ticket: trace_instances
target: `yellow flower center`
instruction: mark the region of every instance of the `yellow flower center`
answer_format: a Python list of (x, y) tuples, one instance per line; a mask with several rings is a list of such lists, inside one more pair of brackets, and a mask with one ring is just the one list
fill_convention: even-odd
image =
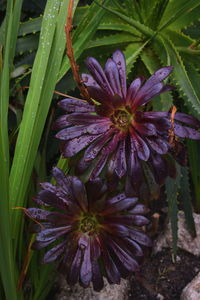
[(96, 218), (95, 215), (83, 215), (80, 221), (79, 226), (80, 231), (84, 233), (87, 232), (93, 232), (97, 231), (98, 223)]
[(120, 129), (126, 131), (128, 130), (133, 118), (133, 116), (129, 113), (127, 109), (119, 109), (115, 111), (111, 118), (115, 126)]

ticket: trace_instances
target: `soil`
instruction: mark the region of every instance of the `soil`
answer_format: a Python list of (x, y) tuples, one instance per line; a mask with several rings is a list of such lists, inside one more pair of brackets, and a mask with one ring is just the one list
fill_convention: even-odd
[(183, 289), (195, 276), (200, 270), (200, 259), (182, 250), (178, 251), (176, 262), (173, 262), (172, 258), (172, 254), (170, 249), (166, 249), (161, 252), (154, 255), (145, 262), (141, 268), (140, 274), (139, 274), (131, 279), (130, 289), (128, 293), (129, 296), (129, 300), (180, 300), (180, 296)]

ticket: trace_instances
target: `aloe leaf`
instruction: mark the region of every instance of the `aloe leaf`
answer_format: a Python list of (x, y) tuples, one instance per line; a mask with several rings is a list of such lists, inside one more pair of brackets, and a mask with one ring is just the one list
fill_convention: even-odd
[(149, 38), (146, 42), (140, 43), (135, 43), (129, 44), (126, 48), (124, 52), (126, 58), (127, 70), (127, 75), (130, 72), (133, 66), (133, 65), (145, 47), (149, 42), (150, 40)]
[(145, 35), (145, 36), (150, 38), (154, 36), (155, 34), (155, 33), (152, 29), (145, 25), (127, 16), (126, 15), (119, 12), (115, 10), (105, 6), (101, 5), (104, 9), (112, 14), (116, 15), (117, 16), (135, 28), (140, 32)]
[(42, 18), (44, 18), (41, 16), (36, 18), (30, 19), (28, 21), (21, 23), (19, 27), (18, 36), (24, 36), (28, 34), (35, 34), (35, 33), (40, 31), (42, 22)]
[(193, 2), (193, 4), (190, 9), (188, 9), (187, 13), (182, 16), (179, 17), (176, 21), (171, 24), (170, 24), (169, 28), (175, 30), (180, 30), (185, 29), (189, 26), (194, 24), (195, 22), (199, 20), (199, 15), (200, 5), (199, 3), (196, 7), (195, 5), (198, 3)]
[(28, 35), (24, 37), (20, 38), (18, 38), (16, 46), (16, 55), (19, 54), (21, 55), (22, 54), (26, 52), (32, 52), (32, 51), (37, 49), (38, 48), (39, 36), (40, 35), (36, 34), (34, 35)]
[(193, 42), (194, 44), (194, 40), (188, 36), (181, 32), (179, 32), (175, 30), (170, 29), (166, 29), (165, 31), (165, 35), (169, 37), (172, 42), (177, 46), (175, 47), (186, 47), (188, 48)]
[(200, 23), (199, 21), (197, 22), (193, 22), (191, 26), (188, 27), (183, 30), (182, 30), (186, 35), (191, 37), (192, 39), (199, 40), (200, 38), (200, 32), (199, 27)]
[[(186, 69), (182, 59), (179, 53), (174, 45), (170, 40), (165, 37), (164, 36), (161, 40), (161, 37), (159, 37), (162, 42), (164, 47), (170, 58), (170, 64), (174, 66), (173, 75), (175, 81), (178, 85), (179, 87), (179, 91), (184, 94), (183, 95), (184, 98), (187, 102), (190, 109), (194, 114), (199, 115), (200, 111), (200, 100), (198, 94), (198, 87), (195, 81), (195, 78), (191, 77), (188, 73)], [(194, 73), (194, 70), (190, 69), (191, 70), (189, 71)]]
[(173, 178), (168, 177), (166, 181), (165, 186), (167, 196), (168, 206), (168, 214), (171, 226), (172, 234), (172, 245), (173, 255), (176, 260), (177, 249), (178, 233), (178, 199), (177, 201), (179, 186), (180, 188), (180, 168), (177, 164), (177, 170), (178, 175), (177, 175), (176, 179), (171, 179)]
[(183, 204), (183, 208), (185, 216), (186, 223), (189, 231), (193, 238), (194, 237), (196, 236), (196, 232), (194, 220), (193, 215), (192, 201), (191, 196), (189, 178), (189, 171), (187, 167), (182, 167), (181, 169), (180, 192), (181, 200)]
[(106, 46), (111, 45), (117, 45), (130, 43), (136, 41), (135, 37), (130, 34), (126, 33), (118, 33), (120, 34), (116, 34), (104, 36), (91, 41), (88, 43), (87, 48), (88, 49), (96, 47)]
[(134, 28), (129, 25), (121, 23), (117, 22), (119, 23), (112, 23), (114, 22), (110, 23), (110, 22), (108, 23), (105, 22), (101, 23), (98, 27), (99, 30), (104, 30), (121, 31), (131, 33), (131, 34), (136, 36), (136, 37), (140, 35), (140, 33)]
[(157, 29), (158, 26), (161, 20), (167, 6), (169, 2), (169, 0), (164, 0), (160, 1), (153, 1), (155, 2), (154, 6), (155, 5), (151, 10), (151, 11), (147, 13), (147, 19), (145, 23), (146, 24), (154, 30)]
[(200, 157), (199, 152), (200, 154), (200, 148), (199, 141), (188, 140), (187, 143), (187, 147), (189, 154), (189, 162), (191, 177), (194, 190), (194, 199), (195, 197), (194, 205), (195, 209), (199, 214), (200, 210), (200, 176), (199, 169), (200, 161)]
[(187, 16), (188, 13), (194, 9), (198, 8), (200, 6), (200, 2), (199, 4), (198, 1), (188, 0), (178, 0), (180, 1), (172, 0), (174, 1), (170, 1), (169, 4), (166, 9), (162, 19), (161, 24), (159, 28), (159, 31), (163, 30), (164, 28), (168, 27), (174, 23), (174, 27), (177, 31), (176, 23), (175, 22), (181, 18)]

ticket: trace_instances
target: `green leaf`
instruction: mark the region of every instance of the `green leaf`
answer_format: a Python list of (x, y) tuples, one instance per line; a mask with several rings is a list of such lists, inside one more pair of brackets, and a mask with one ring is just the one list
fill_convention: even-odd
[(168, 4), (169, 0), (157, 0), (159, 1), (154, 1), (155, 3), (155, 5), (147, 15), (148, 16), (146, 22), (144, 23), (154, 30), (157, 29), (158, 26), (161, 20), (166, 8)]
[(100, 30), (108, 30), (121, 31), (131, 33), (132, 35), (139, 36), (140, 34), (137, 30), (129, 25), (121, 23), (114, 23), (112, 22), (108, 23), (104, 22), (100, 24), (98, 28)]
[(38, 47), (39, 39), (39, 35), (37, 34), (33, 35), (28, 35), (24, 37), (20, 38), (18, 38), (16, 46), (16, 55), (20, 54), (20, 55), (26, 52), (32, 52), (32, 51), (37, 49)]
[(21, 295), (16, 290), (17, 271), (14, 260), (15, 256), (13, 255), (12, 242), (11, 228), (9, 204), (9, 153), (8, 130), (8, 123), (7, 121), (8, 113), (9, 93), (10, 67), (13, 62), (15, 46), (16, 41), (22, 2), (18, 0), (14, 2), (13, 0), (7, 2), (7, 7), (5, 23), (5, 40), (3, 43), (4, 47), (3, 64), (0, 69), (0, 86), (2, 87), (0, 90), (0, 159), (1, 163), (0, 174), (0, 243), (1, 247), (0, 264), (0, 275), (4, 289), (5, 295), (7, 299), (12, 299), (14, 300), (21, 299)]
[(141, 33), (145, 35), (145, 36), (150, 38), (154, 36), (155, 34), (155, 32), (151, 29), (145, 25), (141, 23), (140, 22), (133, 19), (115, 10), (109, 8), (104, 5), (104, 6), (101, 5), (103, 8), (112, 14), (116, 15), (117, 16), (121, 19), (129, 24), (135, 28)]
[(174, 1), (169, 1), (169, 5), (168, 5), (166, 10), (163, 16), (159, 30), (160, 31), (167, 27), (171, 26), (173, 23), (175, 31), (176, 30), (178, 29), (182, 29), (177, 27), (176, 21), (180, 19), (180, 18), (184, 18), (188, 13), (194, 9), (198, 8), (200, 5), (200, 4), (198, 1), (190, 0), (182, 0), (176, 1), (178, 0), (172, 0)]
[(177, 201), (179, 187), (180, 185), (180, 170), (178, 166), (177, 164), (177, 166), (178, 174), (176, 179), (171, 179), (173, 178), (168, 177), (166, 181), (165, 186), (167, 196), (168, 206), (168, 214), (171, 225), (172, 235), (172, 247), (174, 258), (176, 258), (177, 249), (178, 233), (178, 215), (177, 217), (178, 211), (178, 199)]
[(149, 40), (145, 41), (147, 42), (141, 43), (135, 43), (129, 44), (126, 48), (124, 52), (124, 54), (126, 58), (127, 70), (127, 75), (130, 72), (133, 66), (133, 65), (147, 44), (148, 44)]
[(137, 10), (139, 17), (140, 15), (140, 20), (142, 23), (146, 23), (146, 21), (149, 15), (150, 15), (154, 8), (157, 2), (157, 0), (145, 1), (147, 0), (142, 0), (138, 1), (134, 1), (134, 5), (136, 10)]
[(188, 36), (184, 34), (184, 33), (169, 29), (166, 29), (165, 32), (165, 36), (168, 36), (173, 43), (177, 46), (175, 47), (186, 47), (188, 48), (193, 42), (194, 44), (194, 40), (192, 39)]
[[(46, 7), (43, 19), (39, 45), (32, 72), (30, 86), (25, 104), (23, 116), (18, 136), (10, 177), (10, 206), (25, 206), (24, 200), (33, 166), (42, 132), (45, 122), (53, 91), (55, 85), (51, 85), (52, 81), (56, 76), (56, 69), (59, 69), (59, 61), (62, 57), (65, 45), (65, 41), (63, 39), (63, 32), (60, 33), (60, 44), (56, 43), (53, 43), (56, 26), (57, 17), (61, 2), (60, 0), (55, 3), (48, 1)], [(13, 223), (13, 235), (15, 238), (15, 248), (17, 245), (17, 240), (20, 228), (20, 224), (21, 214), (15, 212), (12, 219)], [(53, 67), (52, 64), (54, 64), (54, 71), (52, 71)], [(55, 47), (57, 52), (55, 54)]]
[(24, 36), (28, 34), (35, 34), (35, 33), (40, 31), (42, 22), (42, 16), (32, 19), (29, 19), (28, 21), (21, 23), (20, 24), (18, 34), (18, 36)]
[(123, 31), (128, 32), (136, 36), (137, 36), (141, 35), (139, 31), (134, 28), (133, 27), (133, 26), (128, 25), (126, 21), (122, 20), (119, 16), (117, 16), (114, 14), (110, 14), (110, 12), (105, 11), (104, 15), (99, 25), (98, 29), (105, 30), (112, 30)]
[(189, 178), (189, 171), (187, 167), (182, 167), (181, 170), (181, 174), (180, 187), (180, 192), (181, 200), (183, 204), (183, 208), (185, 216), (186, 223), (189, 231), (193, 238), (194, 237), (196, 236), (196, 232), (194, 220), (193, 215), (192, 201), (191, 196)]
[(198, 39), (199, 41), (200, 37), (200, 30), (199, 25), (200, 27), (200, 22), (198, 22), (200, 21), (196, 22), (191, 26), (190, 26), (183, 30), (183, 32), (187, 35), (188, 35), (193, 39)]
[[(170, 29), (176, 30), (180, 30), (184, 28), (186, 28), (191, 25), (194, 24), (195, 21), (199, 20), (200, 3), (197, 4), (197, 1), (196, 4), (193, 0), (193, 5), (188, 9), (187, 13), (182, 16), (179, 17), (176, 21), (171, 24), (170, 25)], [(196, 7), (194, 6), (197, 5)], [(199, 28), (198, 29), (199, 31)]]
[[(173, 74), (172, 75), (174, 78), (179, 87), (179, 91), (183, 94), (184, 99), (189, 103), (189, 107), (191, 111), (195, 114), (199, 114), (200, 112), (200, 100), (198, 94), (198, 87), (195, 81), (196, 79), (190, 76), (185, 67), (181, 57), (179, 53), (173, 43), (165, 37), (162, 38), (162, 40), (160, 36), (161, 43), (162, 42), (167, 54), (170, 59), (170, 64), (174, 66)], [(194, 73), (195, 71), (190, 68), (190, 73)], [(167, 63), (166, 61), (163, 63)]]
[(117, 45), (130, 43), (136, 41), (135, 37), (130, 34), (126, 33), (117, 33), (119, 34), (115, 34), (101, 37), (102, 38), (98, 38), (89, 42), (87, 46), (87, 49), (97, 47), (112, 45)]
[(199, 152), (200, 154), (200, 148), (199, 141), (189, 140), (187, 142), (187, 147), (189, 154), (189, 161), (191, 177), (193, 186), (195, 199), (194, 203), (194, 207), (199, 214), (200, 210), (200, 174), (199, 169), (200, 161), (200, 157)]

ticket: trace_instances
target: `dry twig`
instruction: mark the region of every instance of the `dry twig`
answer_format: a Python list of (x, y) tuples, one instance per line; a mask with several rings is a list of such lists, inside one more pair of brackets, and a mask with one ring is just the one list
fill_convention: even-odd
[(79, 67), (76, 63), (74, 52), (72, 45), (72, 39), (71, 34), (73, 26), (72, 23), (72, 16), (73, 10), (74, 0), (70, 0), (69, 2), (68, 9), (67, 18), (65, 27), (66, 39), (66, 49), (67, 49), (66, 53), (69, 59), (73, 75), (75, 81), (80, 91), (81, 96), (85, 99), (90, 100), (90, 98), (89, 93), (87, 89), (84, 85), (79, 74)]

